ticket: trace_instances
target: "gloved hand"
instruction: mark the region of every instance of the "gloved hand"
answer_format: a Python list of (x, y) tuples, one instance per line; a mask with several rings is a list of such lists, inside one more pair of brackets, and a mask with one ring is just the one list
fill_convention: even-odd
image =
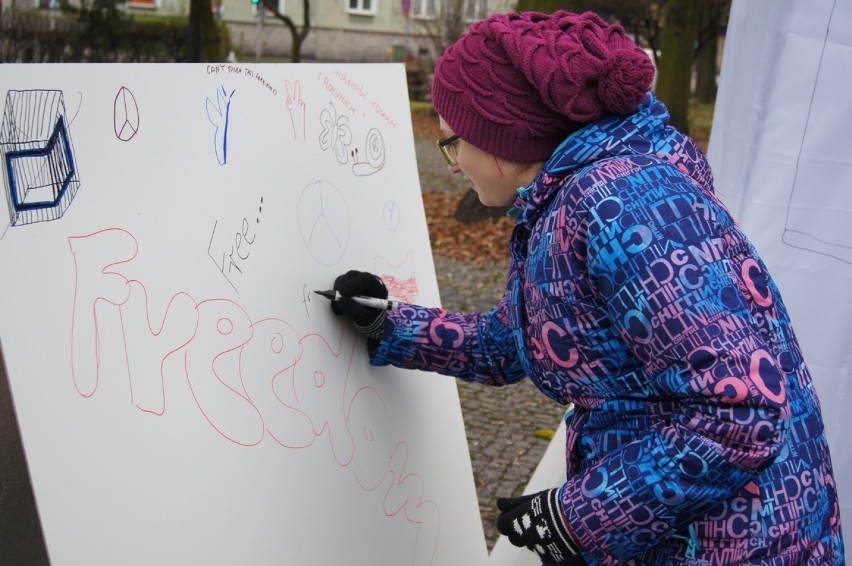
[(533, 494), (526, 495), (516, 498), (498, 498), (497, 507), (501, 512), (496, 521), (497, 530), (507, 537), (512, 544), (519, 547), (526, 547), (538, 554), (544, 564), (570, 564), (584, 565), (585, 561), (580, 554), (580, 550), (567, 529), (561, 506), (559, 487)]
[(365, 272), (351, 270), (335, 279), (333, 290), (339, 293), (343, 298), (331, 302), (331, 308), (336, 315), (344, 315), (350, 319), (357, 330), (369, 338), (380, 339), (383, 333), (387, 315), (385, 310), (367, 307), (347, 298), (358, 295), (383, 299), (387, 299), (388, 295), (387, 287), (378, 276)]

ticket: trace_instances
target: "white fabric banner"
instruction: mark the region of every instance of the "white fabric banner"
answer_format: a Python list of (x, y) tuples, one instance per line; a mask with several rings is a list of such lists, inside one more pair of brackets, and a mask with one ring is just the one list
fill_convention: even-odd
[(852, 0), (733, 0), (709, 150), (718, 193), (755, 244), (777, 282), (786, 303), (821, 400), (844, 520), (846, 549), (852, 548), (852, 511), (852, 453), (843, 439), (852, 424), (849, 399), (852, 388), (852, 186), (852, 144), (849, 139), (852, 109)]

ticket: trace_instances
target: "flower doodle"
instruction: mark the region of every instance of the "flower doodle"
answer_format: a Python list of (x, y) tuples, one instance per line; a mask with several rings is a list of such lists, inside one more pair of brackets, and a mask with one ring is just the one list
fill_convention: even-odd
[(330, 104), (332, 110), (324, 109), (320, 115), (320, 119), (323, 129), (320, 135), (320, 147), (324, 150), (332, 149), (339, 163), (344, 165), (348, 160), (348, 147), (352, 141), (352, 136), (351, 131), (347, 123), (348, 119), (345, 115), (338, 116), (337, 111), (333, 104)]
[(228, 150), (228, 131), (229, 125), (231, 100), (235, 92), (235, 89), (228, 93), (223, 85), (216, 91), (216, 102), (207, 97), (205, 104), (208, 119), (215, 129), (213, 142), (217, 160), (221, 166), (227, 164)]

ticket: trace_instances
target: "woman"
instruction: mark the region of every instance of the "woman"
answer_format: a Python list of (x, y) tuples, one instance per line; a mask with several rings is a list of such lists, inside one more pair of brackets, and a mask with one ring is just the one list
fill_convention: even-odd
[[(714, 195), (710, 168), (693, 140), (667, 126), (668, 112), (650, 91), (653, 64), (622, 30), (593, 14), (499, 14), (477, 23), (439, 59), (434, 79), (433, 101), (446, 137), (438, 143), (453, 173), (464, 173), (485, 205), (513, 205), (517, 222), (510, 243), (511, 260), (505, 296), (491, 312), (466, 314), (408, 305), (392, 313), (369, 308), (346, 299), (332, 303), (336, 313), (348, 316), (369, 339), (371, 364), (430, 370), (490, 385), (505, 385), (529, 377), (546, 396), (576, 408), (567, 418), (567, 482), (536, 494), (498, 501), (498, 528), (514, 544), (535, 550), (546, 564), (834, 564), (845, 563), (839, 509), (819, 402), (778, 289), (750, 241)], [(382, 282), (370, 273), (351, 271), (339, 277), (334, 286), (343, 295), (388, 296)]]

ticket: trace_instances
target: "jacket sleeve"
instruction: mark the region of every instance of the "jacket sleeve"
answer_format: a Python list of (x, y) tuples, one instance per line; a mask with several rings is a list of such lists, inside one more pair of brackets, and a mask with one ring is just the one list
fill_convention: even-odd
[(470, 381), (499, 386), (519, 381), (525, 374), (518, 357), (513, 335), (507, 323), (506, 312), (507, 299), (505, 295), (498, 305), (487, 313), (469, 313), (450, 312), (437, 308), (428, 308), (406, 304), (396, 311), (390, 311), (383, 338), (370, 352), (370, 360), (373, 365), (393, 365), (402, 368), (428, 370)]
[[(563, 502), (568, 520), (582, 546), (599, 563), (617, 565), (678, 533), (684, 533), (720, 504), (729, 500), (772, 463), (783, 446), (789, 419), (785, 375), (775, 354), (778, 328), (770, 322), (786, 315), (775, 286), (749, 242), (719, 204), (672, 168), (664, 165), (625, 181), (646, 185), (635, 192), (647, 200), (640, 205), (597, 190), (584, 200), (585, 253), (588, 273), (611, 322), (644, 371), (639, 398), (664, 401), (676, 408), (673, 413), (573, 476), (563, 485)], [(714, 535), (698, 532), (698, 537)]]

